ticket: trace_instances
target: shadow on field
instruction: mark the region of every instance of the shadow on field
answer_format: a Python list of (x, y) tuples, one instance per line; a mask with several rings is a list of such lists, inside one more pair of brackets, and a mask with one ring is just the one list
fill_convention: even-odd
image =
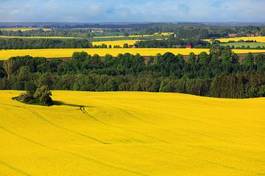
[(56, 101), (52, 102), (55, 103), (52, 105), (57, 106), (67, 106), (81, 108), (90, 108), (93, 106), (88, 106), (76, 104), (71, 104), (60, 101)]
[(87, 109), (89, 108), (93, 108), (93, 106), (87, 106), (75, 104), (71, 104), (59, 101), (54, 101), (54, 106), (67, 106), (77, 108), (83, 113), (92, 117), (93, 116), (89, 115)]

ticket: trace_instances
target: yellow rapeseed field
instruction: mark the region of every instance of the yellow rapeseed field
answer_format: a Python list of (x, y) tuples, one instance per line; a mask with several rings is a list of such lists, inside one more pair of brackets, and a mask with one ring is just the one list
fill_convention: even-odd
[(122, 47), (126, 44), (134, 46), (133, 45), (138, 41), (140, 40), (116, 40), (114, 41), (100, 41), (92, 42), (93, 46), (100, 46), (104, 44), (108, 46), (108, 47), (110, 46), (114, 47), (117, 46)]
[(208, 98), (179, 94), (123, 92), (109, 92), (101, 93), (57, 91), (53, 92), (53, 98), (64, 105), (48, 107), (26, 105), (10, 99), (20, 93), (16, 91), (0, 91), (0, 176), (7, 176), (140, 176), (256, 176), (263, 176), (265, 171), (265, 98), (240, 100)]
[[(232, 41), (238, 42), (236, 41), (252, 41), (261, 42), (265, 42), (265, 36), (259, 36), (257, 37), (242, 37), (226, 38), (220, 38), (215, 40), (217, 40), (224, 43)], [(207, 41), (210, 41), (208, 38)]]
[[(21, 56), (30, 55), (34, 57), (60, 58), (70, 58), (74, 52), (82, 52), (82, 51), (86, 52), (91, 55), (93, 55), (97, 54), (101, 56), (106, 56), (104, 55), (109, 54), (113, 56), (116, 56), (120, 54), (130, 53), (131, 54), (139, 54), (143, 56), (155, 56), (158, 54), (163, 54), (167, 52), (170, 52), (177, 55), (177, 54), (188, 55), (193, 52), (193, 53), (197, 55), (201, 53), (202, 52), (209, 52), (209, 49), (203, 49), (195, 48), (191, 49), (187, 48), (102, 48), (91, 48), (89, 49), (29, 49), (7, 50), (0, 50), (0, 60), (5, 60), (11, 58), (9, 57)], [(265, 53), (265, 50), (240, 49), (235, 49), (234, 52), (238, 54), (257, 53)]]
[(84, 51), (91, 55), (97, 54), (101, 56), (106, 56), (104, 55), (109, 54), (115, 56), (122, 54), (129, 53), (134, 54), (140, 54), (143, 56), (155, 56), (160, 53), (161, 54), (163, 54), (167, 52), (171, 52), (175, 54), (179, 54), (188, 55), (192, 52), (196, 53), (194, 54), (198, 54), (203, 51), (208, 52), (208, 49), (195, 49), (177, 48), (173, 49), (161, 48), (110, 48), (112, 49), (106, 48), (103, 49), (99, 48), (92, 48), (88, 49), (37, 49), (15, 50), (0, 50), (0, 60), (7, 59), (14, 56), (21, 56), (30, 55), (36, 57), (58, 58), (64, 58), (71, 57), (74, 52), (79, 52)]

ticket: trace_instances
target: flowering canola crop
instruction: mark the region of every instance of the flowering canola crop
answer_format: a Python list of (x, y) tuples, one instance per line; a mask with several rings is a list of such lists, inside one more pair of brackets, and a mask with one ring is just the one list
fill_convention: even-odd
[(240, 100), (207, 98), (180, 94), (158, 93), (122, 92), (108, 92), (102, 93), (59, 91), (53, 91), (53, 99), (61, 102), (60, 105), (49, 107), (26, 105), (10, 99), (19, 94), (19, 91), (0, 91), (0, 175), (7, 176), (82, 176), (92, 175), (103, 176), (170, 176), (183, 175), (196, 176), (200, 175), (207, 176), (220, 176), (229, 175), (238, 176), (263, 175), (265, 170), (265, 99), (248, 99)]
[[(9, 57), (22, 56), (29, 55), (35, 57), (59, 58), (70, 58), (74, 52), (82, 52), (82, 51), (86, 52), (91, 55), (95, 55), (96, 54), (102, 56), (106, 56), (104, 55), (109, 54), (113, 56), (117, 56), (120, 54), (130, 53), (131, 54), (139, 54), (143, 56), (155, 56), (158, 54), (165, 54), (166, 52), (170, 52), (177, 55), (177, 54), (188, 55), (193, 52), (193, 53), (197, 55), (201, 53), (202, 52), (209, 52), (209, 49), (191, 48), (193, 49), (187, 48), (102, 48), (92, 48), (88, 49), (34, 49), (4, 50), (0, 50), (0, 60), (5, 60), (11, 58)], [(245, 54), (250, 52), (255, 53), (265, 53), (265, 50), (242, 49), (241, 49), (235, 49), (234, 52), (238, 54)]]

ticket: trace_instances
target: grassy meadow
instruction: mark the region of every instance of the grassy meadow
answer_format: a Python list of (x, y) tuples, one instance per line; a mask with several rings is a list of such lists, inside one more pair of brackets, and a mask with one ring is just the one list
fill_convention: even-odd
[(132, 40), (130, 41), (137, 40), (158, 40), (167, 38), (174, 33), (168, 32), (163, 32), (161, 33), (157, 33), (146, 35), (148, 34), (142, 35), (138, 34), (126, 36), (124, 35), (114, 35), (98, 36), (94, 36), (93, 39), (94, 42), (98, 42), (103, 41), (101, 42), (108, 41), (121, 41), (121, 40), (125, 41)]
[(107, 36), (109, 35), (105, 36), (96, 36), (92, 38), (99, 39), (118, 38), (128, 37), (129, 38), (137, 38), (152, 37), (167, 37), (173, 34), (174, 33), (168, 32), (164, 32), (162, 33), (156, 33), (148, 35), (146, 34), (142, 35), (138, 34), (126, 36), (122, 35), (113, 35)]
[(258, 47), (262, 48), (264, 47), (265, 49), (265, 42), (228, 42), (220, 44), (223, 46), (228, 46), (236, 48), (244, 48), (242, 47), (247, 48), (258, 48)]
[(121, 35), (111, 35), (109, 36), (96, 36), (92, 38), (97, 39), (107, 39), (111, 38), (116, 39), (127, 37), (130, 38), (138, 38), (147, 37), (151, 37), (155, 35), (131, 35), (127, 36)]
[[(221, 42), (221, 46), (227, 46), (237, 48), (241, 48), (258, 49), (263, 49), (264, 46), (265, 48), (265, 36), (260, 36), (256, 37), (240, 37), (222, 38), (221, 38), (214, 39), (220, 42)], [(209, 39), (204, 40), (210, 42), (212, 41)], [(251, 42), (252, 41), (254, 42)]]
[(48, 107), (26, 105), (10, 99), (19, 94), (19, 91), (0, 91), (0, 112), (1, 116), (0, 127), (0, 176), (60, 176), (84, 176), (88, 175), (107, 176), (111, 175), (122, 176), (168, 176), (183, 175), (196, 176), (200, 175), (207, 176), (222, 176), (227, 175), (240, 176), (263, 175), (265, 168), (265, 127), (264, 110), (265, 103), (264, 99), (248, 99), (240, 100), (208, 98), (181, 94), (153, 93), (127, 92), (108, 92), (104, 93), (53, 91), (53, 100), (60, 101), (59, 105)]

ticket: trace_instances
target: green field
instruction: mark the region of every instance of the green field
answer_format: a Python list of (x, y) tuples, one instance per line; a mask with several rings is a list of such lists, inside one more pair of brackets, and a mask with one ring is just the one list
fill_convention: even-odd
[(16, 28), (18, 27), (15, 27), (11, 28), (0, 28), (0, 31), (8, 31), (15, 32), (19, 31), (24, 32), (29, 31), (40, 30), (47, 31), (51, 31), (51, 29), (47, 28), (38, 28), (24, 27), (20, 27)]
[(154, 40), (165, 39), (169, 37), (169, 36), (173, 34), (169, 32), (166, 32), (162, 33), (156, 33), (149, 35), (131, 35), (127, 36), (121, 35), (115, 35), (101, 36), (97, 36), (93, 37), (93, 41), (108, 41), (125, 40)]
[(254, 49), (261, 48), (265, 48), (265, 43), (261, 42), (232, 42), (228, 43), (223, 43), (220, 45), (224, 46), (228, 46), (236, 48), (254, 48), (252, 49), (256, 48)]
[(1, 38), (6, 39), (14, 38), (17, 39), (79, 39), (75, 37), (71, 37), (55, 36), (0, 36), (0, 40)]

